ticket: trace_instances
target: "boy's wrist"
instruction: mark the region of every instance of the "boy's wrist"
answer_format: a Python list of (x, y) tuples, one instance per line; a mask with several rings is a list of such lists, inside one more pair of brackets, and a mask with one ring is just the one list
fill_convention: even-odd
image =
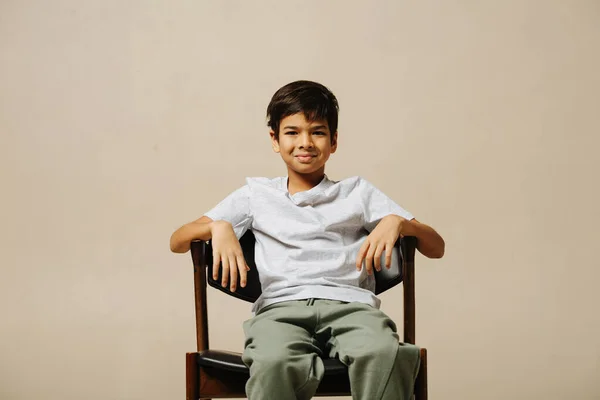
[(211, 235), (214, 231), (214, 230), (220, 228), (218, 227), (223, 227), (228, 226), (232, 228), (232, 224), (227, 221), (223, 220), (217, 220), (209, 223), (209, 228), (211, 232)]
[(407, 236), (412, 236), (412, 224), (410, 224), (410, 221), (403, 217), (396, 214), (391, 214), (383, 218), (394, 220), (393, 221), (397, 224), (398, 234), (398, 235)]
[(402, 217), (399, 218), (402, 218), (401, 228), (401, 232), (402, 236), (417, 236), (416, 227), (414, 223), (412, 221)]

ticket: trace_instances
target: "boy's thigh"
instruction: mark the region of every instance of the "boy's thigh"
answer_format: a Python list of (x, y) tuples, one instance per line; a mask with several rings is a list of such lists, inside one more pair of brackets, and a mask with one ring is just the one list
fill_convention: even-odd
[(316, 340), (313, 336), (312, 329), (318, 318), (312, 307), (304, 307), (301, 302), (288, 302), (274, 305), (246, 321), (243, 326), (246, 339), (245, 343), (244, 358), (250, 358), (285, 359), (293, 356), (316, 353), (320, 355), (321, 351)]
[(329, 356), (346, 356), (353, 358), (368, 355), (372, 356), (377, 354), (394, 356), (400, 344), (396, 325), (392, 319), (380, 310), (362, 303), (346, 303), (337, 305), (325, 306), (321, 316), (321, 329), (320, 334), (327, 338), (326, 348)]

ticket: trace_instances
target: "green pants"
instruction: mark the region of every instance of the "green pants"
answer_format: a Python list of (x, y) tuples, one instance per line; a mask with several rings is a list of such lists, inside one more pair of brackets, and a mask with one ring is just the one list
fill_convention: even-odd
[(419, 350), (416, 346), (400, 343), (395, 323), (381, 311), (366, 304), (314, 299), (283, 302), (265, 307), (255, 316), (244, 323), (246, 339), (243, 361), (250, 369), (250, 377), (246, 386), (246, 393), (249, 400), (283, 400), (310, 399), (314, 394), (324, 374), (323, 357), (336, 357), (348, 367), (353, 399), (370, 400), (406, 400), (411, 398), (420, 362)]

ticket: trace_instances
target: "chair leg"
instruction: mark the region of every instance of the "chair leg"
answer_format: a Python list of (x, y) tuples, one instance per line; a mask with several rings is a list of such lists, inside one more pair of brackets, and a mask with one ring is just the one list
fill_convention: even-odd
[(199, 391), (199, 381), (198, 358), (198, 353), (186, 353), (186, 400), (198, 400), (200, 396)]
[(421, 362), (420, 367), (415, 383), (415, 400), (427, 400), (428, 396), (428, 391), (427, 384), (428, 386), (427, 377), (427, 349), (421, 349)]

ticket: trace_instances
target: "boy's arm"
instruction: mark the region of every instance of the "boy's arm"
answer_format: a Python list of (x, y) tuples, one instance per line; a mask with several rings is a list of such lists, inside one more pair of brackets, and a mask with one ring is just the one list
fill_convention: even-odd
[(189, 223), (182, 226), (173, 233), (170, 239), (170, 248), (173, 253), (184, 253), (189, 251), (192, 240), (200, 240), (207, 241), (212, 238), (212, 226), (214, 222), (211, 218), (204, 216), (197, 220)]
[(403, 236), (413, 236), (417, 238), (417, 249), (420, 253), (429, 258), (442, 258), (445, 252), (445, 241), (433, 228), (414, 219), (408, 220), (396, 215), (390, 215), (389, 217), (400, 219), (398, 224), (401, 224), (400, 234)]
[(215, 228), (228, 225), (232, 228), (240, 238), (252, 222), (249, 209), (249, 190), (247, 184), (231, 193), (227, 197), (197, 220), (184, 225), (175, 231), (172, 235), (170, 241), (170, 247), (172, 252), (179, 253), (184, 253), (189, 251), (191, 242), (195, 240), (200, 240), (207, 241), (212, 239), (215, 232)]
[[(398, 238), (402, 236), (413, 236), (417, 238), (417, 248), (419, 252), (429, 258), (440, 258), (444, 255), (445, 243), (441, 236), (432, 228), (416, 220), (413, 215), (404, 209), (382, 192), (367, 181), (362, 178), (363, 203), (365, 223), (365, 227), (370, 233), (360, 250), (357, 260), (357, 268), (360, 269), (362, 261), (366, 261), (367, 270), (371, 272), (372, 262), (378, 271), (380, 267), (380, 259), (383, 251), (390, 250)], [(391, 263), (391, 251), (386, 251), (386, 267)]]
[(381, 269), (381, 257), (385, 250), (385, 267), (390, 269), (392, 258), (392, 248), (399, 237), (406, 236), (413, 236), (417, 238), (417, 249), (424, 255), (429, 258), (441, 258), (445, 250), (445, 243), (441, 236), (432, 228), (419, 222), (415, 218), (407, 219), (396, 214), (389, 214), (381, 219), (365, 240), (358, 253), (356, 264), (357, 269), (362, 270), (363, 261), (368, 274), (372, 274), (373, 268), (379, 272)]
[(214, 221), (206, 215), (199, 219), (183, 226), (174, 232), (170, 242), (171, 250), (176, 253), (184, 253), (188, 251), (193, 240), (208, 240), (213, 239), (213, 279), (217, 279), (221, 263), (223, 268), (222, 277), (222, 286), (225, 287), (230, 283), (230, 290), (234, 292), (237, 288), (238, 276), (242, 287), (246, 287), (247, 272), (249, 268), (246, 264), (242, 250), (233, 228), (229, 222), (221, 220)]

